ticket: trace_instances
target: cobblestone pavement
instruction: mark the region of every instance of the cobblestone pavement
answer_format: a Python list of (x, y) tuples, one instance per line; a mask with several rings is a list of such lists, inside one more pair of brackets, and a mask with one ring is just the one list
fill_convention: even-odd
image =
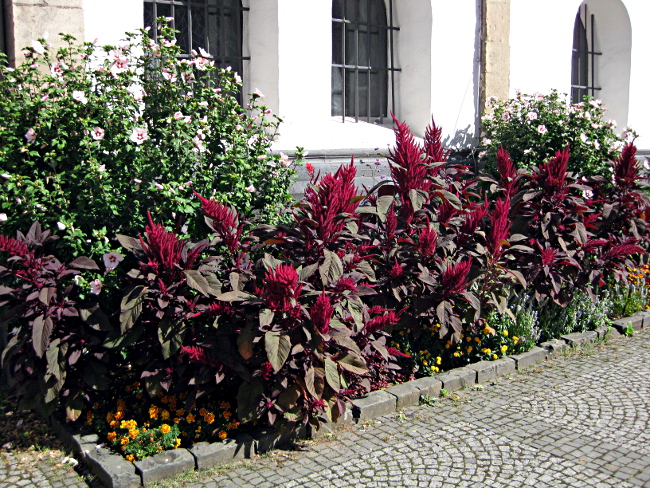
[[(243, 461), (202, 475), (197, 473), (159, 486), (185, 486), (189, 488), (217, 488), (424, 487), (617, 487), (650, 486), (650, 331), (646, 330), (632, 337), (616, 339), (604, 347), (594, 346), (578, 354), (554, 359), (524, 373), (516, 373), (493, 384), (450, 394), (433, 405), (416, 407), (338, 432), (331, 438), (310, 442), (298, 451), (277, 451), (257, 459)], [(51, 472), (43, 471), (40, 479), (48, 478), (50, 485), (31, 479), (35, 486), (79, 486), (78, 478), (70, 477), (70, 484), (56, 485)], [(13, 469), (0, 463), (0, 479)], [(1, 487), (22, 485), (1, 483)]]

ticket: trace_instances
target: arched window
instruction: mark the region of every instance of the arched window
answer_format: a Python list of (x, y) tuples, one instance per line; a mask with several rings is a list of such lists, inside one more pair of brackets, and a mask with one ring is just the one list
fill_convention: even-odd
[(178, 44), (184, 53), (188, 53), (193, 49), (203, 48), (212, 55), (216, 64), (224, 68), (228, 66), (241, 75), (243, 74), (243, 61), (250, 59), (243, 56), (242, 46), (243, 14), (249, 8), (244, 8), (240, 0), (144, 0), (144, 26), (151, 26), (152, 35), (156, 35), (156, 17), (173, 17), (172, 27), (179, 31), (178, 38)]
[(369, 122), (383, 122), (383, 118), (388, 116), (389, 106), (394, 106), (394, 73), (398, 70), (393, 67), (393, 32), (398, 29), (393, 25), (392, 0), (388, 1), (388, 16), (385, 0), (333, 0), (332, 5), (332, 83), (331, 112), (333, 116), (341, 116), (344, 121), (346, 117), (364, 118)]
[(584, 97), (588, 95), (594, 97), (597, 90), (601, 90), (596, 84), (596, 72), (595, 68), (596, 62), (596, 56), (603, 54), (595, 51), (595, 18), (594, 14), (588, 15), (587, 6), (585, 3), (579, 10), (576, 16), (574, 27), (574, 33), (572, 59), (571, 102), (576, 103), (583, 101)]

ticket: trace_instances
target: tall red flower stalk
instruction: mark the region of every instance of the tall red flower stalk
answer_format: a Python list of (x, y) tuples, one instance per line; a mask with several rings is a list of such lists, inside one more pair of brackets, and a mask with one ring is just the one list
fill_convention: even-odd
[(315, 328), (322, 334), (327, 334), (329, 331), (329, 325), (334, 312), (334, 309), (329, 298), (325, 292), (322, 292), (318, 297), (316, 301), (310, 310), (310, 315)]
[(636, 157), (637, 148), (634, 144), (630, 143), (625, 145), (619, 157), (614, 161), (614, 174), (615, 184), (619, 187), (624, 190), (634, 187), (639, 177), (639, 166)]
[(145, 229), (147, 237), (147, 243), (140, 235), (140, 240), (142, 248), (149, 261), (146, 266), (157, 272), (174, 270), (181, 261), (183, 243), (174, 232), (169, 232), (160, 224), (154, 223), (150, 213), (148, 211), (148, 223)]
[(334, 175), (328, 174), (317, 183), (309, 187), (305, 193), (306, 198), (310, 205), (312, 213), (312, 219), (318, 224), (317, 233), (319, 239), (326, 244), (336, 240), (336, 234), (343, 230), (346, 220), (337, 217), (342, 214), (354, 215), (359, 204), (356, 198), (358, 195), (354, 180), (356, 176), (356, 169), (354, 165), (354, 157), (349, 164), (341, 166)]
[[(428, 163), (435, 163), (446, 162), (450, 151), (445, 151), (442, 141), (442, 128), (436, 125), (433, 116), (430, 125), (425, 129), (424, 144), (424, 151), (428, 159)], [(444, 165), (436, 165), (428, 168), (429, 177), (434, 177), (439, 173), (443, 166)]]
[(401, 209), (402, 216), (407, 223), (411, 221), (414, 212), (409, 193), (413, 190), (419, 190), (428, 191), (432, 183), (428, 178), (428, 170), (425, 164), (425, 154), (422, 147), (416, 141), (408, 126), (405, 122), (401, 122), (393, 115), (395, 126), (394, 131), (396, 138), (395, 148), (389, 150), (389, 160), (393, 163), (390, 167), (391, 175), (402, 204)]
[(16, 239), (4, 235), (0, 235), (0, 250), (8, 253), (13, 256), (24, 256), (30, 253), (28, 246), (23, 242)]
[(467, 288), (467, 279), (472, 263), (472, 259), (471, 257), (465, 261), (460, 261), (452, 265), (448, 265), (442, 274), (442, 290), (444, 299), (456, 294), (463, 293)]
[(510, 200), (508, 196), (504, 199), (498, 198), (490, 215), (490, 229), (487, 236), (487, 247), (491, 255), (492, 262), (497, 262), (503, 253), (503, 244), (506, 243), (510, 233), (510, 221), (508, 217), (510, 209)]
[(567, 145), (564, 150), (556, 152), (555, 157), (548, 160), (539, 166), (539, 172), (533, 176), (539, 185), (550, 195), (557, 194), (563, 197), (566, 182), (568, 162), (570, 157), (569, 145)]
[(204, 198), (196, 192), (193, 193), (200, 199), (202, 205), (201, 212), (211, 220), (212, 227), (233, 254), (238, 248), (242, 230), (239, 224), (238, 214), (236, 210), (213, 200)]
[(264, 278), (264, 284), (260, 291), (264, 298), (269, 309), (275, 312), (287, 312), (299, 306), (297, 302), (302, 290), (302, 286), (299, 282), (299, 278), (295, 269), (290, 265), (281, 264), (267, 271)]
[(505, 192), (506, 197), (510, 198), (514, 196), (518, 190), (517, 177), (517, 171), (515, 166), (511, 159), (509, 152), (501, 146), (497, 153), (497, 168), (500, 176), (501, 184)]

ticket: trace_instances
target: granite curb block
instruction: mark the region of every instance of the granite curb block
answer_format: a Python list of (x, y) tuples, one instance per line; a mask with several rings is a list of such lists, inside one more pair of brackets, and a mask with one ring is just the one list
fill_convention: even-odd
[(99, 439), (96, 435), (78, 429), (72, 430), (52, 416), (47, 420), (70, 450), (76, 453), (92, 473), (96, 475), (107, 488), (134, 488), (150, 484), (191, 469), (204, 470), (239, 459), (250, 458), (300, 439), (320, 437), (342, 426), (355, 424), (393, 413), (404, 408), (417, 405), (423, 396), (438, 397), (442, 389), (451, 392), (488, 382), (553, 358), (570, 348), (608, 337), (619, 337), (630, 323), (636, 331), (650, 326), (650, 312), (641, 312), (632, 316), (612, 321), (612, 327), (603, 327), (597, 330), (570, 334), (543, 343), (527, 352), (493, 361), (483, 361), (451, 370), (439, 375), (421, 378), (370, 393), (353, 401), (336, 424), (328, 423), (321, 425), (318, 431), (308, 426), (280, 434), (268, 429), (251, 434), (242, 434), (233, 439), (212, 443), (200, 442), (190, 448), (164, 452), (134, 463), (128, 462), (121, 456), (98, 444)]

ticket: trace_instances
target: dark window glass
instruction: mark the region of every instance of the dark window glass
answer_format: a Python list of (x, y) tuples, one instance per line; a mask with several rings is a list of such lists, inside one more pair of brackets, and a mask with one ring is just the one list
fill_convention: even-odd
[(144, 0), (144, 18), (145, 26), (151, 26), (151, 34), (154, 38), (157, 34), (156, 30), (155, 19), (161, 16), (173, 18), (172, 27), (179, 31), (178, 38), (178, 45), (182, 48), (185, 57), (193, 49), (203, 48), (212, 55), (217, 65), (223, 68), (230, 66), (241, 76), (243, 72), (243, 61), (249, 59), (243, 56), (242, 45), (243, 13), (249, 9), (243, 8), (240, 0)]
[[(392, 79), (396, 70), (391, 62), (392, 32), (398, 29), (391, 24), (392, 17), (388, 15), (384, 0), (334, 0), (332, 4), (332, 115), (345, 117), (364, 118), (368, 121), (381, 122), (388, 115), (389, 83), (389, 75)], [(393, 3), (389, 2), (389, 14)]]
[(595, 96), (595, 92), (602, 89), (596, 86), (595, 81), (596, 76), (595, 69), (596, 56), (603, 54), (594, 50), (595, 28), (595, 19), (594, 15), (588, 15), (586, 4), (584, 8), (579, 10), (574, 23), (574, 31), (572, 55), (571, 90), (571, 103), (577, 103), (582, 102), (585, 96)]

